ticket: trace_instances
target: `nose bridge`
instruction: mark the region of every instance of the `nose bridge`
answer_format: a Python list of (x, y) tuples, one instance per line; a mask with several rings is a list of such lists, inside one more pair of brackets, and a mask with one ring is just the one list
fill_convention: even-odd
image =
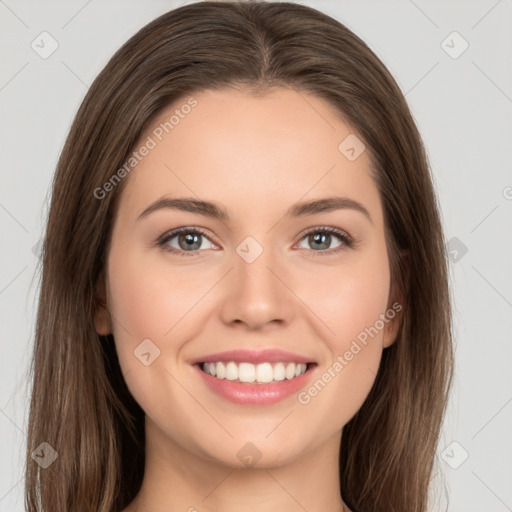
[(247, 237), (236, 248), (233, 261), (234, 267), (231, 283), (224, 307), (224, 320), (228, 322), (241, 321), (253, 327), (260, 326), (273, 321), (289, 320), (291, 308), (290, 293), (282, 282), (285, 276), (277, 277), (282, 273), (279, 269), (283, 266), (277, 260), (275, 251), (269, 245), (265, 246), (252, 237)]
[(275, 257), (275, 250), (273, 250), (269, 242), (264, 245), (251, 236), (247, 236), (236, 248), (235, 269), (235, 274), (237, 279), (237, 283), (242, 287), (256, 299), (260, 294), (262, 298), (267, 295), (273, 296), (278, 293), (275, 289), (279, 283), (271, 269), (278, 266)]

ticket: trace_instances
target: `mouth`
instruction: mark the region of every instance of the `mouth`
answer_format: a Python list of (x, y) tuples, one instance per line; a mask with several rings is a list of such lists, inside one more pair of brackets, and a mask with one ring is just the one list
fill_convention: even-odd
[(313, 368), (317, 364), (312, 362), (308, 363), (304, 363), (285, 361), (272, 362), (268, 361), (257, 364), (246, 362), (224, 361), (219, 361), (215, 362), (200, 362), (196, 364), (202, 372), (219, 380), (225, 380), (237, 383), (251, 384), (260, 385), (292, 380), (301, 376)]
[(197, 359), (192, 364), (203, 383), (217, 396), (236, 404), (241, 405), (261, 406), (274, 404), (296, 394), (313, 379), (318, 363), (302, 356), (279, 350), (269, 350), (257, 352), (244, 350), (239, 350), (214, 354)]

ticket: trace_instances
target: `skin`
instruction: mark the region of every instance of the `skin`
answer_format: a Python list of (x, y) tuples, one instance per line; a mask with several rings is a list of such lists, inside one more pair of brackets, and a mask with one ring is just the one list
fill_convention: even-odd
[[(340, 498), (338, 460), (342, 429), (362, 405), (373, 384), (384, 349), (394, 342), (399, 324), (398, 314), (307, 404), (300, 404), (296, 394), (269, 406), (235, 405), (213, 393), (190, 364), (193, 359), (215, 352), (240, 348), (279, 348), (307, 356), (318, 364), (305, 389), (320, 378), (366, 327), (372, 326), (393, 304), (382, 207), (376, 184), (371, 177), (368, 151), (351, 162), (338, 150), (339, 143), (355, 130), (340, 120), (329, 104), (313, 95), (279, 87), (262, 98), (234, 89), (196, 93), (197, 105), (129, 174), (115, 218), (105, 277), (97, 290), (109, 306), (97, 311), (95, 322), (98, 333), (113, 333), (127, 386), (146, 414), (146, 469), (141, 491), (124, 512), (184, 510), (238, 512), (253, 511), (349, 511)], [(139, 213), (162, 196), (187, 197), (215, 202), (230, 213), (227, 221), (165, 207), (138, 220)], [(285, 210), (296, 203), (335, 195), (347, 197), (364, 205), (372, 219), (351, 208), (286, 219)], [(156, 240), (169, 230), (181, 227), (203, 227), (208, 237), (200, 236), (193, 256), (178, 256), (156, 245)], [(338, 227), (358, 241), (354, 248), (345, 247), (335, 235), (320, 248), (303, 233), (307, 228)], [(263, 247), (262, 255), (249, 264), (235, 250), (248, 235)], [(133, 353), (143, 339), (151, 339), (161, 354), (147, 367)], [(262, 453), (259, 462), (248, 468), (236, 454), (249, 441)], [(138, 148), (156, 126), (187, 101), (181, 100), (168, 107), (140, 139)], [(176, 236), (166, 244), (185, 252), (188, 246)]]

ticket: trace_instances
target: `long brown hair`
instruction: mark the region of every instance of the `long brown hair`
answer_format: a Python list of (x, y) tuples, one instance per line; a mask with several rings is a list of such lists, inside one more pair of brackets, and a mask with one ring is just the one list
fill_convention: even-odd
[[(340, 456), (340, 481), (343, 500), (357, 512), (425, 512), (433, 464), (452, 374), (451, 307), (442, 226), (425, 150), (416, 126), (401, 91), (387, 69), (366, 44), (340, 22), (310, 7), (291, 3), (255, 2), (198, 2), (169, 11), (143, 28), (119, 49), (93, 83), (77, 113), (61, 155), (55, 175), (43, 251), (42, 277), (31, 371), (32, 384), (27, 449), (25, 501), (28, 512), (116, 512), (129, 505), (141, 486), (144, 467), (144, 413), (128, 391), (119, 365), (112, 336), (99, 336), (95, 330), (96, 287), (104, 270), (113, 221), (123, 182), (100, 200), (93, 192), (102, 187), (124, 163), (141, 133), (164, 107), (176, 100), (204, 90), (236, 86), (260, 95), (275, 85), (320, 96), (362, 137), (371, 157), (372, 167), (383, 205), (393, 287), (403, 294), (404, 314), (396, 342), (385, 350), (374, 386), (361, 409), (344, 428)], [(56, 461), (44, 469), (30, 455), (45, 441), (59, 454)]]

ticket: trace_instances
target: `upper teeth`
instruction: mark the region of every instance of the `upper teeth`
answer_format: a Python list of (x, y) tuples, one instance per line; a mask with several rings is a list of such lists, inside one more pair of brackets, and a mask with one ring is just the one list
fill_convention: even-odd
[(255, 365), (247, 362), (236, 363), (231, 361), (226, 364), (222, 362), (217, 362), (203, 363), (202, 368), (205, 372), (220, 379), (237, 380), (248, 383), (256, 382), (261, 383), (267, 383), (273, 381), (281, 381), (286, 378), (288, 380), (301, 375), (306, 371), (307, 365), (303, 363), (283, 362), (272, 363), (266, 362)]

